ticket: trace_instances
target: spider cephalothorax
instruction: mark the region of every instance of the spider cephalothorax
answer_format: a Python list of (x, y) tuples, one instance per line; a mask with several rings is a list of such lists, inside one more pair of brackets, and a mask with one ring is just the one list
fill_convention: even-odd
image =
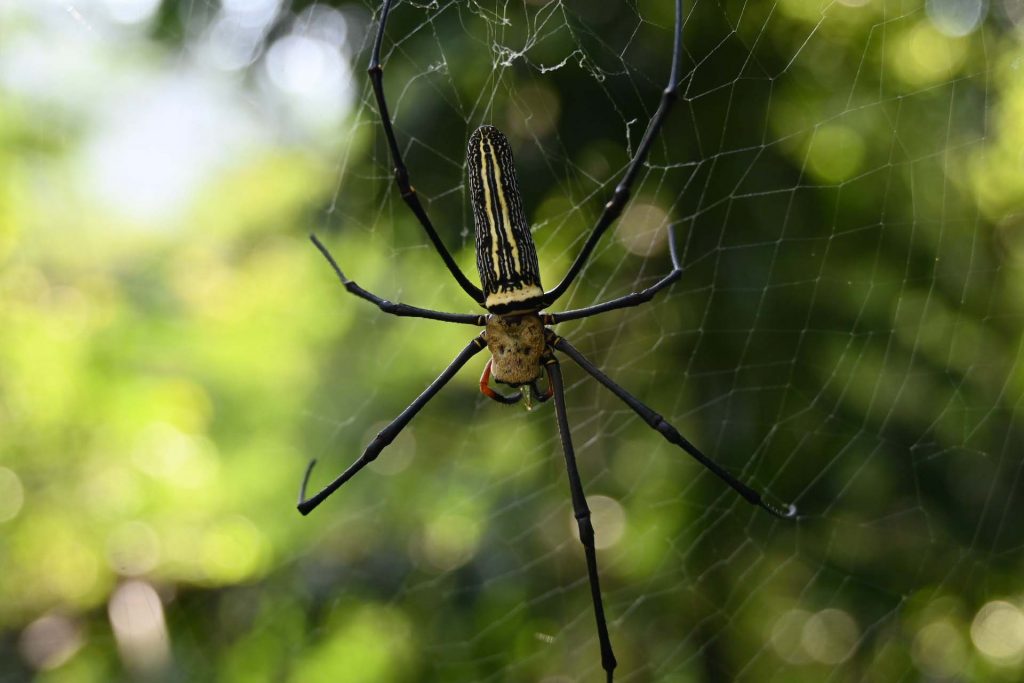
[(531, 313), (520, 315), (489, 315), (486, 325), (485, 334), (488, 349), (492, 355), (491, 364), (494, 381), (516, 387), (531, 383), (539, 379), (542, 374), (542, 362), (546, 349), (545, 331), (540, 316)]
[[(549, 378), (547, 390), (542, 390), (538, 385), (544, 367), (549, 366), (552, 356), (549, 348), (554, 334), (544, 327), (541, 316), (534, 313), (509, 315), (493, 314), (487, 317), (485, 330), (482, 336), (492, 357), (486, 364), (480, 379), (480, 390), (486, 396), (501, 403), (512, 404), (522, 400), (528, 411), (534, 407), (534, 400), (542, 403), (552, 397), (553, 386)], [(520, 387), (519, 391), (511, 395), (500, 394), (489, 386), (492, 374), (496, 382), (514, 387)]]
[[(631, 159), (587, 239), (562, 281), (546, 293), (541, 287), (537, 254), (524, 214), (509, 142), (493, 126), (482, 126), (471, 135), (466, 153), (475, 226), (476, 254), (482, 289), (470, 282), (445, 247), (413, 189), (387, 111), (380, 60), (381, 45), (392, 0), (384, 0), (372, 53), (369, 72), (401, 195), (460, 287), (490, 315), (440, 312), (384, 300), (347, 278), (327, 249), (314, 235), (311, 239), (326, 258), (347, 290), (391, 314), (486, 327), (403, 412), (383, 429), (348, 468), (311, 498), (305, 494), (315, 460), (309, 463), (300, 491), (298, 509), (306, 515), (375, 458), (471, 358), (487, 347), (493, 357), (486, 363), (480, 382), (481, 392), (500, 403), (554, 399), (557, 424), (567, 471), (573, 510), (585, 554), (601, 653), (601, 665), (611, 683), (616, 665), (602, 604), (593, 527), (575, 457), (566, 412), (563, 380), (556, 351), (565, 354), (626, 404), (669, 442), (679, 447), (750, 502), (781, 518), (795, 516), (794, 506), (783, 509), (763, 500), (760, 494), (734, 477), (683, 437), (672, 425), (612, 380), (548, 326), (644, 303), (678, 279), (682, 273), (670, 226), (668, 230), (672, 272), (644, 290), (581, 309), (552, 313), (538, 313), (556, 302), (580, 272), (602, 235), (621, 213), (652, 143), (676, 97), (682, 26), (682, 0), (675, 0), (674, 44), (671, 71), (661, 101)], [(495, 381), (521, 389), (508, 397), (488, 386), (492, 371)], [(549, 384), (542, 393), (537, 384), (545, 373)]]

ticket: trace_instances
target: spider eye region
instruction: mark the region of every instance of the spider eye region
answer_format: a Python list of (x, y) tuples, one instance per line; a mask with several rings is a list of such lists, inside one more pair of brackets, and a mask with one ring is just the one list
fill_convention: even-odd
[(544, 328), (539, 316), (535, 314), (512, 316), (493, 315), (488, 318), (485, 331), (488, 348), (492, 355), (492, 375), (495, 381), (512, 386), (519, 386), (532, 383), (539, 379), (543, 372), (542, 360), (546, 346)]

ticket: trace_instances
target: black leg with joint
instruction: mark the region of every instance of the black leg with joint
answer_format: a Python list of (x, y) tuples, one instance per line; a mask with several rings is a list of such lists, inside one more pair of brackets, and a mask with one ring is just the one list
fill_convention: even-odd
[(584, 547), (588, 572), (589, 582), (600, 644), (602, 668), (606, 671), (608, 683), (612, 683), (614, 670), (617, 664), (613, 653), (606, 622), (600, 588), (593, 528), (589, 509), (578, 470), (567, 419), (563, 383), (558, 361), (552, 357), (546, 365), (551, 383), (556, 410), (556, 418), (567, 469), (573, 508), (578, 527), (580, 540)]
[(382, 6), (379, 24), (368, 68), (368, 72), (377, 103), (379, 113), (394, 166), (395, 179), (402, 198), (422, 226), (431, 242), (448, 269), (461, 287), (475, 302), (482, 306), (484, 302), (484, 294), (480, 288), (471, 283), (459, 267), (439, 237), (409, 180), (409, 174), (396, 140), (383, 89), (383, 68), (380, 61), (380, 55), (384, 32), (391, 6), (393, 0), (385, 0)]
[(441, 374), (394, 420), (380, 431), (355, 462), (333, 481), (311, 497), (306, 498), (306, 491), (309, 479), (316, 460), (312, 460), (307, 467), (300, 490), (297, 508), (304, 516), (309, 513), (368, 464), (377, 458), (381, 451), (392, 442), (417, 413), (425, 406), (470, 359), (487, 346), (482, 335), (470, 342)]
[(659, 292), (677, 281), (681, 276), (683, 271), (678, 259), (674, 238), (674, 232), (669, 225), (669, 249), (673, 267), (672, 271), (665, 276), (652, 286), (616, 299), (584, 308), (544, 315), (544, 325), (551, 325), (570, 320), (581, 319), (609, 311), (636, 306), (648, 302)]
[(790, 504), (784, 509), (765, 501), (761, 494), (740, 481), (703, 453), (683, 436), (660, 415), (641, 402), (607, 376), (563, 338), (558, 338), (553, 344), (555, 349), (564, 353), (574, 360), (578, 365), (623, 401), (668, 441), (680, 447), (738, 493), (751, 504), (758, 506), (775, 516), (784, 519), (797, 517), (797, 508)]
[(327, 248), (319, 240), (315, 235), (310, 235), (311, 241), (327, 260), (337, 275), (346, 290), (355, 295), (374, 304), (386, 313), (401, 317), (412, 317), (482, 326), (486, 324), (486, 315), (460, 314), (436, 311), (393, 302), (381, 298), (366, 290), (353, 281), (347, 278)]
[(682, 47), (681, 43), (682, 25), (682, 0), (675, 0), (674, 43), (670, 75), (657, 108), (622, 178), (617, 185), (611, 199), (606, 204), (583, 248), (560, 283), (544, 295), (545, 306), (549, 306), (558, 300), (575, 279), (589, 258), (593, 250), (604, 233), (621, 214), (630, 196), (631, 190), (653, 143), (678, 95), (679, 79), (679, 65)]

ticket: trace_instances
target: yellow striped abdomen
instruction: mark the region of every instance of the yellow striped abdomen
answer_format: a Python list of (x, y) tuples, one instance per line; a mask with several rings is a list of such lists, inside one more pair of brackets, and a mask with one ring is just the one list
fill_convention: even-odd
[(471, 198), (474, 215), (477, 263), (487, 310), (496, 313), (536, 310), (540, 307), (543, 291), (541, 287), (537, 254), (523, 210), (510, 146), (504, 135), (494, 126), (481, 126), (471, 136), (467, 152)]

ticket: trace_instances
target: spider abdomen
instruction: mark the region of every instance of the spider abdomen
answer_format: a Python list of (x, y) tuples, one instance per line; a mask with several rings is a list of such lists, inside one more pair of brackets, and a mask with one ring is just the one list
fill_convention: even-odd
[(543, 371), (542, 359), (546, 348), (544, 327), (540, 317), (534, 314), (512, 316), (492, 315), (488, 317), (485, 334), (488, 348), (492, 355), (492, 375), (496, 381), (513, 386), (529, 384), (540, 378)]
[(486, 308), (493, 313), (536, 310), (544, 294), (540, 281), (538, 256), (523, 210), (511, 148), (505, 136), (494, 126), (481, 126), (470, 137), (467, 152), (470, 189), (474, 217), (477, 261)]

